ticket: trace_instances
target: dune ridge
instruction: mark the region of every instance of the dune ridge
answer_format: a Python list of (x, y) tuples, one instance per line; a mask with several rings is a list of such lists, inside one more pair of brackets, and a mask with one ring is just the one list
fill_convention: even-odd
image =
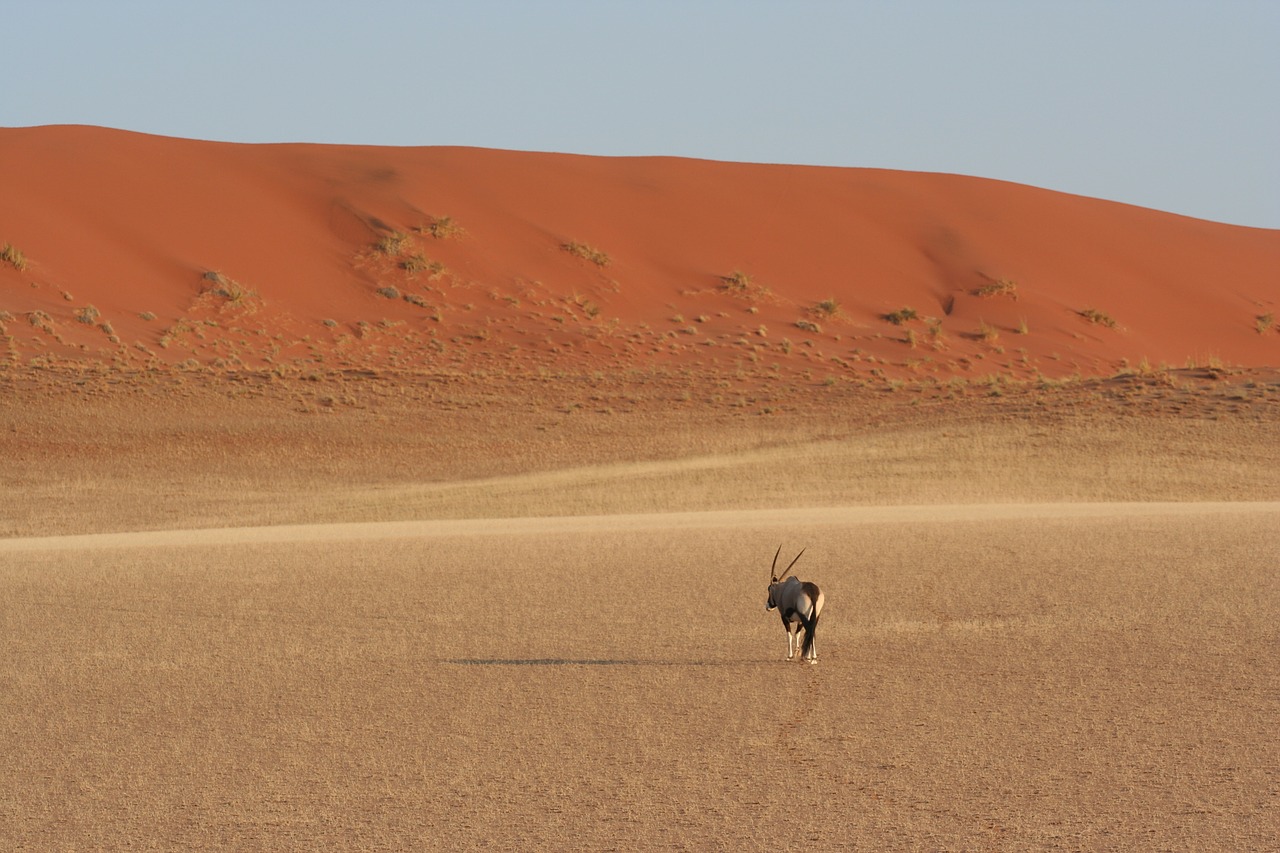
[(95, 362), (130, 367), (455, 370), (624, 369), (657, 365), (715, 370), (766, 369), (853, 377), (873, 375), (1108, 375), (1126, 367), (1220, 363), (1251, 367), (1280, 364), (1280, 231), (1240, 227), (988, 179), (882, 170), (731, 163), (660, 157), (615, 158), (462, 148), (213, 143), (78, 126), (0, 129), (0, 157), (9, 175), (0, 204), (0, 245), (12, 249), (0, 265), (0, 318), (9, 364)]

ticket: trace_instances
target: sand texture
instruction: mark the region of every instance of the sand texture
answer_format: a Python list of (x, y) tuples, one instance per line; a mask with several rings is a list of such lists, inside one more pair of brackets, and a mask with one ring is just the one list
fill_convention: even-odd
[[(1272, 504), (975, 508), (923, 507), (895, 512), (741, 513), (529, 522), (454, 523), (241, 533), (65, 539), (28, 552), (0, 551), (6, 631), (4, 715), (9, 732), (5, 817), (0, 827), (10, 849), (146, 846), (429, 848), (740, 849), (809, 845), (821, 849), (1266, 849), (1276, 838), (1276, 626), (1280, 608), (1273, 565), (1280, 504)], [(810, 546), (798, 567), (827, 590), (818, 666), (785, 663), (782, 628), (762, 607), (769, 550), (781, 539)]]

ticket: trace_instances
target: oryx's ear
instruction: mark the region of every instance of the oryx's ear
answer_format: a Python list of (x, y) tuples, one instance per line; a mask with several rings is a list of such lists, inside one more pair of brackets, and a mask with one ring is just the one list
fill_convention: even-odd
[(780, 544), (772, 563), (771, 570), (771, 583), (777, 581), (778, 579), (776, 575), (776, 563), (781, 550), (782, 545)]

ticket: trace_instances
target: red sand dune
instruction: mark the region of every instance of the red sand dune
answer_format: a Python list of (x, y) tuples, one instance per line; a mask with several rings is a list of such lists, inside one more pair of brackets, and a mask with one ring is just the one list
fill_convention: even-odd
[[(439, 147), (408, 148), (210, 143), (80, 126), (0, 129), (0, 157), (7, 180), (0, 198), (0, 244), (17, 248), (26, 263), (0, 263), (0, 315), (11, 363), (93, 360), (136, 366), (165, 363), (373, 366), (431, 370), (685, 363), (728, 370), (747, 364), (835, 372), (1108, 374), (1129, 363), (1280, 365), (1280, 253), (1280, 231), (1238, 227), (1009, 183), (954, 175), (651, 158), (614, 158)], [(608, 254), (606, 266), (568, 252), (566, 243), (579, 243)], [(897, 326), (884, 316), (909, 306), (918, 316)], [(433, 237), (429, 226), (446, 219), (461, 230)], [(1003, 292), (981, 294), (999, 282), (1010, 282)], [(738, 270), (751, 280), (725, 280)]]

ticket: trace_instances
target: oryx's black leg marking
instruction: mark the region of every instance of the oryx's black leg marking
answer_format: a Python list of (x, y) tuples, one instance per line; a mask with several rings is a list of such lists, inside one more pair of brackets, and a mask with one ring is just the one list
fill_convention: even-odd
[(813, 648), (816, 626), (819, 618), (815, 615), (810, 618), (803, 620), (803, 624), (805, 633), (801, 651), (801, 657), (808, 659)]
[(801, 585), (803, 591), (811, 602), (809, 618), (803, 620), (805, 635), (801, 654), (802, 658), (808, 658), (810, 653), (813, 649), (816, 627), (820, 613), (817, 608), (820, 592), (816, 584), (805, 582)]

